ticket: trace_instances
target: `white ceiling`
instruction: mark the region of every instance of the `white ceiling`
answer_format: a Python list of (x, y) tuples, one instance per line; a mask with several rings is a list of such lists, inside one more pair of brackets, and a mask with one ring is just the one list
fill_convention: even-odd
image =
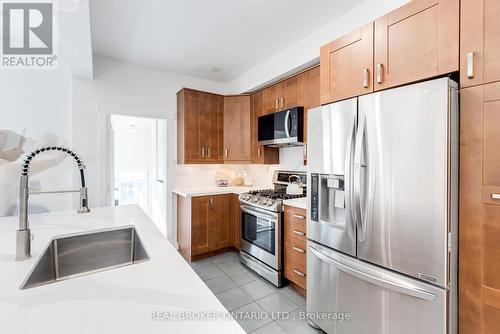
[[(366, 0), (185, 0), (91, 0), (91, 19), (93, 54), (108, 57), (132, 63), (156, 67), (196, 77), (225, 82), (232, 80), (289, 46), (360, 4)], [(222, 71), (216, 74), (208, 69), (212, 66), (223, 67)]]

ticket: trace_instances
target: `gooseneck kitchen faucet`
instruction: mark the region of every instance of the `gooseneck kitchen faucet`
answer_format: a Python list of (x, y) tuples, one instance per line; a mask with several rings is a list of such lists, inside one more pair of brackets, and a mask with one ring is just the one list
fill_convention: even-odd
[[(79, 192), (80, 194), (80, 208), (76, 211), (79, 213), (86, 213), (90, 212), (88, 205), (87, 189), (85, 182), (85, 173), (84, 175), (85, 166), (77, 155), (69, 149), (57, 146), (47, 146), (35, 150), (28, 154), (23, 164), (20, 182), (20, 200), (19, 223), (19, 228), (16, 236), (17, 240), (16, 247), (16, 261), (22, 261), (31, 258), (31, 236), (28, 219), (28, 201), (29, 195), (40, 194), (68, 193)], [(53, 191), (30, 192), (29, 187), (29, 171), (31, 160), (40, 154), (49, 151), (60, 151), (68, 154), (74, 158), (77, 163), (78, 168), (80, 172), (81, 188), (77, 190)]]

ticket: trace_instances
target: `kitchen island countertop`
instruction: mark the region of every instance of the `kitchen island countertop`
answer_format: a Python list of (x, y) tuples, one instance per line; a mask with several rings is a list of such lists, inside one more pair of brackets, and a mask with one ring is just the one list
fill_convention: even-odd
[[(32, 242), (32, 259), (16, 263), (15, 256), (17, 218), (0, 218), (0, 333), (122, 333), (245, 333), (237, 322), (229, 317), (226, 309), (139, 207), (133, 206), (95, 208), (88, 214), (79, 215), (74, 212), (62, 212), (30, 216), (30, 226), (34, 238)], [(118, 228), (123, 226), (134, 226), (150, 257), (149, 261), (61, 281), (25, 290), (18, 289), (42, 253), (53, 238), (58, 236), (98, 230)], [(193, 320), (177, 320), (184, 316)]]

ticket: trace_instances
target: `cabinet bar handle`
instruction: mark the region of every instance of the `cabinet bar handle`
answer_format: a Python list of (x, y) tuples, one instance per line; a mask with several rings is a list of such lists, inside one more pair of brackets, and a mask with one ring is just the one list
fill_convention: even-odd
[(201, 151), (202, 158), (205, 158), (205, 148), (203, 147), (202, 146)]
[(210, 207), (213, 208), (214, 206), (214, 202), (213, 197), (210, 197)]
[(281, 97), (280, 102), (281, 100), (281, 108), (284, 108), (284, 97)]
[(299, 219), (303, 220), (306, 218), (304, 216), (295, 214), (294, 213), (293, 217)]
[(300, 253), (305, 253), (305, 250), (302, 249), (295, 246), (293, 246), (293, 250), (294, 250)]
[(306, 274), (301, 272), (294, 268), (293, 271), (294, 273), (302, 277), (305, 277), (306, 275)]
[(469, 52), (466, 54), (467, 68), (467, 78), (471, 79), (474, 78), (474, 52)]
[(228, 150), (226, 147), (225, 152), (225, 158), (228, 158)]
[(369, 69), (365, 68), (367, 69), (364, 69), (363, 76), (363, 88), (368, 88), (369, 86)]
[(279, 100), (277, 97), (275, 100), (275, 110), (278, 110), (279, 108)]
[(496, 200), (500, 200), (500, 194), (497, 194), (493, 193), (492, 195), (491, 193), (491, 198)]
[(383, 73), (382, 75), (383, 69), (383, 64), (379, 63), (378, 65), (377, 63), (377, 75), (376, 79), (378, 84), (382, 84), (383, 82)]
[(297, 230), (293, 230), (293, 233), (300, 236), (305, 236), (305, 233)]
[(207, 155), (208, 158), (211, 158), (211, 149), (210, 146), (207, 150), (208, 154)]
[(258, 151), (257, 153), (259, 159), (260, 157), (261, 159), (261, 149), (259, 146)]

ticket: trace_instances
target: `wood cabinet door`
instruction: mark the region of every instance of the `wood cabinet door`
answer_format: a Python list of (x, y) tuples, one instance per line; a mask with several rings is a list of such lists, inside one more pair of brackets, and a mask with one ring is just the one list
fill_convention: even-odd
[(484, 83), (488, 83), (500, 80), (500, 45), (499, 41), (500, 31), (500, 2), (497, 0), (461, 0), (460, 59), (460, 76), (461, 86), (465, 87)]
[(232, 194), (228, 194), (224, 195), (212, 196), (213, 204), (213, 219), (211, 227), (210, 225), (212, 243), (211, 250), (216, 250), (231, 246), (234, 240), (234, 215), (232, 205)]
[(191, 255), (193, 256), (205, 253), (211, 250), (212, 245), (211, 238), (211, 223), (213, 219), (211, 196), (204, 196), (200, 197), (193, 197), (191, 201)]
[(248, 162), (251, 160), (250, 151), (250, 96), (228, 96), (224, 98), (224, 161), (231, 162)]
[(241, 225), (240, 221), (241, 215), (239, 199), (238, 195), (234, 194), (232, 194), (231, 201), (231, 211), (232, 223), (234, 227), (233, 232), (234, 232), (233, 237), (233, 245), (238, 249), (240, 249), (241, 234)]
[(259, 91), (251, 95), (250, 99), (251, 109), (251, 159), (253, 163), (260, 164), (264, 163), (264, 147), (258, 144), (258, 117), (262, 114), (263, 102), (263, 91)]
[(188, 90), (184, 90), (183, 94), (184, 96), (184, 107), (183, 105), (184, 121), (184, 152), (186, 163), (201, 161), (202, 159), (200, 129), (202, 111), (205, 103), (205, 95), (200, 92)]
[(460, 240), (459, 275), (460, 279), (459, 290), (459, 331), (464, 334), (483, 334), (500, 332), (500, 264), (498, 260), (500, 256), (500, 199), (496, 199), (496, 194), (500, 195), (500, 136), (498, 132), (500, 125), (500, 82), (486, 85), (466, 88), (461, 90), (460, 185)]
[(357, 30), (320, 48), (320, 74), (321, 104), (327, 104), (336, 101), (372, 92), (373, 88), (372, 78), (373, 74), (373, 22)]
[(375, 62), (374, 89), (378, 90), (421, 80), (456, 71), (459, 69), (459, 0), (414, 0), (382, 17), (375, 21), (375, 51), (374, 56)]
[(213, 163), (222, 162), (223, 131), (223, 97), (218, 95), (209, 94), (205, 94), (205, 102), (203, 110), (202, 108), (200, 127), (200, 139), (202, 143), (202, 158), (208, 163)]
[(278, 83), (274, 85), (267, 88), (263, 90), (263, 115), (269, 114), (277, 111), (281, 109), (281, 97), (283, 97), (284, 91), (283, 83)]

